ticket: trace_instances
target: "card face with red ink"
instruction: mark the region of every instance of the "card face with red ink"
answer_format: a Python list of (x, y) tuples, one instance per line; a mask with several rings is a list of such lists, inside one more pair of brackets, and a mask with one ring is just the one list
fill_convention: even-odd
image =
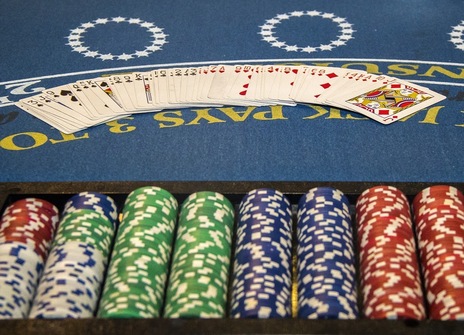
[(329, 92), (334, 92), (333, 88), (340, 84), (344, 80), (346, 74), (352, 71), (348, 69), (329, 67), (319, 67), (314, 66), (310, 67), (307, 67), (296, 80), (301, 82), (294, 88), (292, 95), (295, 101), (309, 103), (318, 103), (318, 99), (322, 94), (326, 94)]
[(389, 124), (429, 106), (445, 99), (446, 97), (440, 94), (411, 83), (401, 82), (394, 82), (377, 88), (368, 90), (360, 89), (338, 97), (336, 103), (352, 111), (357, 112), (384, 124)]
[(40, 94), (18, 101), (17, 106), (65, 133), (71, 133), (91, 126), (137, 113), (156, 112), (161, 110), (195, 107), (248, 106), (283, 105), (292, 106), (301, 103), (326, 105), (359, 113), (383, 124), (389, 124), (440, 101), (446, 97), (424, 87), (389, 76), (354, 69), (316, 66), (254, 65), (247, 64), (231, 65), (218, 64), (208, 66), (160, 69), (144, 72), (136, 72), (80, 81), (45, 90)]

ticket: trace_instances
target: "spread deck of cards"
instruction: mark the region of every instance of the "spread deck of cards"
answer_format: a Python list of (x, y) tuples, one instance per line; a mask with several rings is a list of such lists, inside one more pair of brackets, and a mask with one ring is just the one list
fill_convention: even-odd
[(212, 65), (197, 67), (157, 69), (147, 72), (136, 72), (82, 80), (66, 85), (47, 89), (40, 94), (19, 100), (16, 105), (36, 117), (42, 120), (64, 133), (70, 134), (103, 123), (133, 114), (159, 111), (169, 109), (197, 107), (286, 105), (293, 106), (299, 103), (305, 103), (331, 106), (355, 112), (384, 124), (390, 124), (444, 99), (444, 96), (429, 89), (394, 77), (372, 74), (365, 71), (333, 67), (308, 66), (260, 65)]

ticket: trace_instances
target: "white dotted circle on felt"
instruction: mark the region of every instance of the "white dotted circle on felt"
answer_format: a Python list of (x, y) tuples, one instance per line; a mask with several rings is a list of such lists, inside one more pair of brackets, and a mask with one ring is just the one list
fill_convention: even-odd
[[(122, 60), (126, 61), (134, 58), (147, 57), (152, 53), (161, 50), (162, 46), (167, 43), (166, 39), (167, 35), (163, 33), (163, 29), (150, 22), (147, 22), (137, 18), (113, 17), (115, 18), (100, 18), (90, 22), (84, 23), (74, 29), (72, 29), (70, 34), (67, 38), (68, 44), (74, 51), (84, 55), (84, 57), (89, 57), (104, 60)], [(143, 50), (136, 50), (132, 53), (113, 54), (111, 53), (101, 53), (97, 50), (94, 50), (84, 44), (84, 38), (85, 34), (88, 30), (108, 23), (127, 24), (131, 24), (139, 26), (149, 32), (153, 38)]]
[[(280, 48), (290, 52), (290, 51), (299, 52), (312, 53), (320, 51), (330, 51), (336, 47), (345, 45), (347, 41), (354, 38), (352, 35), (355, 31), (352, 24), (348, 23), (344, 18), (339, 17), (332, 13), (325, 13), (314, 10), (309, 11), (295, 11), (283, 14), (279, 14), (273, 18), (266, 20), (264, 25), (260, 26), (261, 30), (262, 40), (263, 40), (271, 44), (271, 46)], [(290, 45), (283, 41), (280, 41), (275, 35), (274, 30), (278, 24), (285, 20), (288, 20), (294, 17), (303, 17), (301, 16), (318, 17), (330, 20), (336, 24), (340, 29), (336, 40), (330, 41), (330, 43), (325, 44), (321, 44), (317, 46), (306, 46)]]
[(449, 34), (451, 37), (449, 41), (453, 43), (457, 49), (462, 50), (464, 51), (464, 38), (463, 40), (464, 34), (464, 20), (462, 20), (458, 25), (454, 26), (452, 30)]

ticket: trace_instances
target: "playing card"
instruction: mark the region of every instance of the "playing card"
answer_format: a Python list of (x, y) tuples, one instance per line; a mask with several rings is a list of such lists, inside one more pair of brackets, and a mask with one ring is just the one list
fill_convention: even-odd
[(83, 117), (79, 117), (73, 110), (53, 100), (47, 95), (42, 94), (23, 99), (18, 102), (17, 106), (25, 110), (32, 115), (40, 119), (54, 127), (60, 131), (68, 134), (74, 132), (84, 129), (92, 125), (91, 121), (84, 122), (82, 121)]
[(103, 89), (93, 80), (84, 80), (76, 82), (81, 87), (83, 92), (87, 97), (94, 107), (98, 109), (97, 112), (103, 117), (111, 117), (116, 114), (126, 114), (126, 111)]
[(153, 105), (153, 97), (151, 89), (152, 76), (150, 72), (145, 73), (139, 72), (135, 72), (132, 74), (133, 78), (133, 86), (135, 97), (135, 104), (137, 108), (146, 109), (150, 109)]
[(73, 93), (76, 98), (83, 104), (88, 111), (91, 116), (91, 119), (98, 119), (102, 116), (99, 112), (98, 109), (103, 108), (103, 103), (102, 103), (95, 98), (92, 100), (96, 100), (93, 103), (88, 96), (84, 93), (84, 90), (82, 86), (76, 83), (71, 83), (73, 84), (68, 85), (70, 89)]
[[(205, 66), (201, 67), (199, 67), (199, 70), (197, 78), (198, 82), (196, 85), (198, 86), (196, 91), (196, 95), (195, 99), (202, 102), (206, 101), (209, 99), (207, 95), (208, 95), (209, 89), (213, 76), (213, 74), (209, 72), (209, 68)], [(205, 88), (205, 84), (206, 86), (207, 84), (206, 89)]]
[(65, 133), (72, 133), (100, 123), (124, 117), (132, 113), (142, 113), (169, 109), (200, 106), (215, 107), (225, 105), (248, 106), (281, 105), (294, 105), (299, 102), (329, 105), (359, 113), (384, 124), (388, 124), (445, 99), (445, 97), (426, 88), (389, 76), (369, 73), (361, 70), (341, 68), (312, 66), (256, 65), (216, 65), (196, 67), (161, 69), (145, 72), (137, 72), (85, 80), (45, 90), (39, 95), (20, 100), (16, 105)]
[(280, 104), (289, 105), (297, 105), (290, 97), (291, 92), (293, 88), (294, 82), (296, 78), (301, 67), (297, 66), (281, 66), (276, 69), (277, 77), (271, 89), (271, 94)]
[(182, 71), (180, 86), (179, 101), (181, 103), (190, 104), (194, 104), (193, 98), (195, 87), (194, 88), (195, 82), (195, 78), (197, 74), (197, 68), (183, 68)]
[(88, 118), (89, 119), (92, 117), (90, 113), (74, 94), (67, 84), (52, 88), (50, 88), (42, 92), (42, 93), (46, 95), (50, 98), (63, 105), (73, 110), (78, 114)]
[(259, 69), (256, 69), (256, 73), (254, 67), (250, 65), (238, 65), (234, 67), (234, 73), (235, 73), (232, 85), (227, 86), (228, 91), (227, 96), (228, 100), (232, 103), (239, 105), (246, 106), (259, 106), (267, 104), (260, 98), (256, 99), (252, 98), (249, 93), (251, 88), (250, 85), (252, 82), (252, 78), (255, 77), (259, 80), (253, 82), (254, 85), (261, 85), (261, 80)]
[(222, 104), (215, 100), (209, 97), (209, 92), (215, 75), (215, 71), (210, 71), (210, 67), (206, 66), (200, 68), (198, 79), (198, 83), (197, 96), (196, 100), (202, 103), (212, 107), (218, 106), (222, 106)]
[(144, 108), (142, 108), (137, 106), (136, 94), (135, 89), (134, 80), (135, 82), (135, 77), (134, 73), (132, 73), (128, 74), (120, 75), (121, 80), (125, 90), (127, 93), (130, 100), (132, 106), (134, 106), (135, 110), (139, 110)]
[(230, 97), (229, 99), (228, 94), (232, 86), (235, 82), (235, 80), (239, 73), (235, 66), (225, 65), (220, 65), (218, 66), (210, 66), (209, 71), (214, 75), (211, 82), (210, 87), (208, 94), (208, 98), (212, 99), (217, 103), (230, 104), (231, 102)]
[(158, 70), (154, 70), (151, 72), (152, 74), (153, 81), (151, 89), (152, 89), (153, 99), (155, 105), (168, 105), (169, 101), (168, 79), (167, 70), (163, 69)]
[(124, 79), (119, 75), (114, 75), (108, 77), (100, 78), (96, 78), (94, 81), (101, 87), (110, 87), (111, 91), (117, 98), (117, 100), (121, 105), (125, 113), (131, 113), (137, 110), (137, 107), (133, 104), (131, 99), (124, 85)]
[[(264, 93), (263, 83), (264, 77), (264, 70), (265, 72), (264, 66), (259, 65), (255, 65), (253, 68), (253, 72), (249, 81), (248, 86), (246, 89), (246, 94), (244, 97), (247, 99), (255, 101), (261, 101), (265, 104), (264, 100), (267, 98)], [(240, 87), (238, 87), (237, 90), (240, 91)]]
[(289, 95), (289, 99), (290, 98), (294, 101), (296, 101), (295, 97), (298, 95), (307, 75), (312, 68), (315, 68), (312, 66), (301, 66), (293, 82), (291, 91)]
[(257, 65), (253, 67), (253, 71), (245, 97), (247, 99), (251, 99), (249, 100), (255, 102), (251, 105), (259, 106), (270, 105), (274, 105), (279, 103), (275, 96), (272, 92), (272, 88), (274, 84), (277, 79), (279, 68), (274, 66), (268, 65), (261, 66)]
[(372, 74), (362, 71), (355, 70), (346, 73), (330, 90), (327, 90), (317, 97), (315, 102), (321, 104), (326, 104), (336, 106), (335, 101), (339, 100), (338, 96), (347, 94), (351, 92), (367, 91), (371, 88), (377, 88), (377, 87), (398, 81), (398, 79), (389, 76)]
[(177, 105), (180, 104), (181, 99), (180, 95), (181, 89), (181, 84), (183, 69), (179, 68), (175, 68), (171, 69), (168, 69), (167, 73), (168, 83), (168, 100), (169, 104)]
[(357, 92), (351, 92), (345, 95), (340, 95), (339, 100), (335, 102), (340, 105), (349, 110), (357, 112), (384, 124), (389, 124), (396, 121), (421, 109), (425, 108), (446, 98), (445, 96), (414, 84), (406, 82), (395, 82), (389, 84), (380, 86), (375, 89), (367, 91), (360, 90)]
[(124, 109), (124, 107), (119, 98), (118, 98), (113, 90), (109, 84), (109, 82), (103, 78), (95, 78), (94, 80), (95, 84), (99, 86), (118, 106)]
[[(95, 119), (88, 116), (86, 112), (82, 113), (82, 110), (76, 110), (66, 105), (53, 97), (51, 93), (55, 90), (52, 89), (45, 93), (22, 99), (17, 104), (17, 106), (54, 127), (64, 133), (69, 134), (85, 129), (89, 127), (127, 116), (128, 115), (112, 115)], [(63, 91), (67, 91), (68, 85), (60, 86)], [(62, 99), (63, 95), (57, 94), (58, 98)], [(74, 107), (79, 105), (78, 103)]]
[(308, 71), (305, 74), (304, 80), (293, 98), (296, 102), (314, 103), (318, 103), (318, 97), (325, 92), (330, 90), (331, 91), (344, 76), (344, 75), (352, 70), (349, 69), (326, 67), (309, 67)]
[(183, 108), (189, 105), (181, 102), (181, 89), (183, 72), (183, 68), (175, 68), (177, 69), (159, 70), (155, 70), (150, 73), (151, 83), (148, 83), (152, 98), (153, 103), (149, 111), (158, 111), (164, 109)]
[[(60, 111), (60, 117), (65, 118), (78, 129), (84, 129), (79, 125), (82, 124), (86, 127), (89, 127), (112, 120), (127, 116), (127, 114), (123, 114), (103, 116), (98, 118), (92, 117), (88, 111), (78, 98), (73, 93), (69, 85), (64, 85), (48, 89), (43, 92), (43, 95), (50, 100), (53, 100), (51, 107)], [(41, 94), (35, 97), (42, 98)], [(68, 108), (61, 108), (66, 107)]]
[(278, 86), (277, 82), (281, 68), (280, 66), (270, 65), (264, 65), (263, 68), (261, 75), (260, 73), (261, 79), (261, 99), (270, 103), (268, 104), (276, 104), (278, 101), (276, 91), (272, 87)]
[(194, 79), (194, 86), (195, 88), (193, 92), (192, 93), (192, 100), (200, 103), (204, 103), (199, 100), (202, 80), (204, 79), (203, 76), (203, 67), (197, 67), (196, 70), (197, 71), (195, 76)]
[(67, 134), (69, 134), (85, 129), (86, 127), (79, 128), (72, 124), (67, 122), (67, 120), (63, 119), (58, 115), (53, 114), (45, 112), (41, 110), (22, 103), (20, 102), (16, 102), (15, 105), (35, 117), (45, 122), (51, 126), (55, 128), (61, 132)]

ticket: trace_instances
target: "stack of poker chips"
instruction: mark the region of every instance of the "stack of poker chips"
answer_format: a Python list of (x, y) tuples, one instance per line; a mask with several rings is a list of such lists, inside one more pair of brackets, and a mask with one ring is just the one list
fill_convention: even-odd
[(408, 199), (401, 191), (391, 186), (378, 186), (365, 190), (359, 197), (356, 204), (356, 209), (360, 270), (360, 282), (362, 291), (364, 316), (373, 319), (406, 319), (423, 320), (426, 316), (414, 235)]
[(111, 198), (102, 194), (90, 192), (83, 192), (74, 196), (66, 203), (61, 221), (41, 278), (36, 293), (29, 317), (34, 318), (86, 318), (94, 316), (99, 297), (115, 229), (117, 214), (117, 207)]
[(239, 207), (239, 219), (237, 225), (237, 230), (232, 289), (231, 294), (231, 317), (238, 318), (280, 318), (291, 317), (292, 260), (292, 214), (290, 201), (281, 192), (271, 189), (257, 189), (251, 191), (244, 196)]
[(59, 212), (57, 208), (47, 201), (35, 198), (26, 198), (15, 202), (7, 207), (0, 220), (0, 319), (8, 319), (27, 318), (40, 276), (47, 258), (59, 219)]
[(437, 185), (425, 189), (414, 197), (413, 205), (420, 255), (430, 318), (441, 320), (464, 320), (464, 195), (455, 187), (444, 185)]
[(297, 252), (297, 259), (298, 317), (312, 319), (354, 319), (358, 316), (356, 282), (355, 259), (349, 201), (341, 191), (328, 187), (320, 187), (312, 189), (301, 197), (298, 205), (297, 236), (298, 241)]
[(227, 295), (232, 235), (234, 220), (234, 209), (231, 203), (222, 194), (205, 191), (191, 194), (183, 203), (181, 207), (166, 296), (164, 312), (164, 317), (171, 318), (222, 318), (226, 316)]
[(109, 318), (151, 318), (160, 316), (163, 302), (173, 237), (177, 216), (177, 201), (170, 193), (160, 188), (147, 186), (135, 190), (129, 194), (125, 202), (122, 218), (116, 239), (98, 312), (98, 317)]

